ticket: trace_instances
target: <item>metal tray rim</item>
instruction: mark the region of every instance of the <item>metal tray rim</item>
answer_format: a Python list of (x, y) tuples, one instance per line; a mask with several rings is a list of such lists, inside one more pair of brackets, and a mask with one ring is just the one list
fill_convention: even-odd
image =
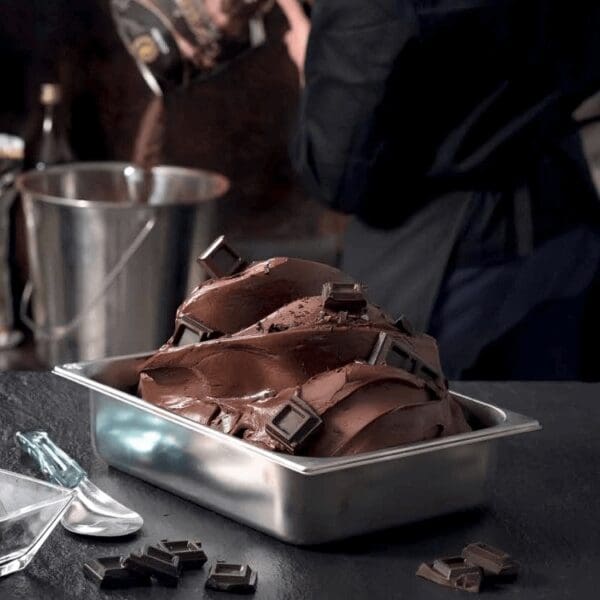
[(467, 433), (350, 456), (336, 457), (314, 457), (288, 456), (257, 447), (245, 441), (225, 434), (148, 403), (138, 397), (94, 380), (85, 374), (86, 370), (94, 366), (107, 365), (118, 361), (142, 359), (151, 353), (138, 354), (55, 366), (52, 372), (58, 376), (146, 412), (175, 423), (202, 435), (206, 435), (246, 453), (256, 455), (303, 475), (319, 475), (327, 472), (356, 467), (452, 448), (538, 430), (542, 428), (538, 421), (525, 416), (450, 390), (462, 405), (473, 404), (485, 407), (499, 413), (503, 419), (503, 423)]

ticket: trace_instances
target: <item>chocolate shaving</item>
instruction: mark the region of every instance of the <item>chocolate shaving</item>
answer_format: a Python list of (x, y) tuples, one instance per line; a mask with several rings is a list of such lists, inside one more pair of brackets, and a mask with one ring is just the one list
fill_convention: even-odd
[(338, 313), (337, 320), (338, 324), (343, 324), (347, 322), (348, 318), (348, 312), (346, 311), (341, 311)]

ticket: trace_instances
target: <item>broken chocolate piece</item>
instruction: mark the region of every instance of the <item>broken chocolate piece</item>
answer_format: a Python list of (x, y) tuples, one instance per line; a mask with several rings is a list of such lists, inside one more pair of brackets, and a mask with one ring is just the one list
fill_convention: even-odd
[(442, 374), (429, 365), (407, 347), (385, 332), (380, 333), (368, 361), (370, 365), (384, 364), (405, 370), (414, 375), (432, 384), (439, 389), (443, 389), (445, 384), (445, 380)]
[(367, 307), (367, 302), (361, 285), (356, 283), (336, 283), (328, 282), (323, 285), (322, 293), (323, 305), (325, 309), (336, 311), (345, 311), (349, 313), (358, 314), (362, 313)]
[(207, 559), (205, 552), (201, 548), (202, 544), (197, 541), (184, 540), (176, 541), (171, 541), (164, 539), (159, 542), (158, 548), (179, 558), (179, 564), (182, 571), (201, 568), (206, 563)]
[(482, 580), (482, 571), (477, 567), (471, 566), (469, 571), (458, 574), (454, 577), (448, 578), (434, 568), (434, 564), (422, 563), (417, 570), (416, 575), (439, 585), (451, 588), (467, 591), (473, 593), (479, 593)]
[(291, 398), (271, 420), (266, 426), (266, 430), (269, 435), (280, 443), (292, 454), (305, 444), (314, 433), (322, 426), (323, 422), (317, 413), (295, 392)]
[(395, 327), (400, 331), (411, 337), (416, 335), (416, 331), (411, 323), (406, 316), (402, 315), (394, 322)]
[(455, 578), (466, 573), (470, 573), (474, 571), (474, 565), (468, 564), (462, 556), (454, 556), (436, 559), (433, 564), (433, 568), (444, 577), (447, 579)]
[(453, 580), (453, 586), (457, 589), (462, 590), (473, 593), (479, 593), (481, 586), (483, 577), (480, 569), (479, 572), (474, 572), (466, 573), (457, 577), (457, 578)]
[(124, 565), (124, 557), (120, 556), (114, 556), (95, 559), (85, 563), (83, 569), (85, 577), (96, 584), (101, 589), (119, 589), (137, 586), (147, 586), (151, 585), (151, 578), (146, 575), (129, 571)]
[(199, 321), (188, 315), (182, 315), (177, 320), (177, 326), (172, 345), (176, 347), (180, 347), (205, 341), (219, 336), (219, 334), (206, 326)]
[(206, 270), (212, 278), (219, 278), (233, 275), (244, 269), (247, 263), (225, 240), (225, 236), (222, 235), (216, 239), (198, 259), (198, 261)]
[(124, 561), (124, 566), (131, 571), (143, 575), (155, 577), (159, 582), (173, 587), (177, 586), (181, 572), (180, 559), (169, 552), (155, 546), (145, 546), (140, 552), (132, 553)]
[(206, 584), (206, 588), (233, 593), (253, 593), (256, 591), (257, 579), (257, 573), (252, 570), (248, 565), (232, 564), (225, 561), (218, 560), (215, 564), (211, 566)]
[(480, 542), (467, 545), (463, 550), (461, 555), (468, 563), (481, 567), (486, 575), (492, 575), (509, 578), (518, 576), (519, 566), (517, 562), (513, 560), (509, 554), (499, 549)]

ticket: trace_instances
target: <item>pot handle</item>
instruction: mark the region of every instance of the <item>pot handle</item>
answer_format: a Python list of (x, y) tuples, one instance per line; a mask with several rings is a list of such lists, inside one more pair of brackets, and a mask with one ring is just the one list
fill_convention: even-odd
[(100, 286), (98, 291), (86, 305), (71, 320), (64, 324), (47, 327), (39, 326), (28, 314), (31, 301), (34, 291), (34, 285), (32, 281), (28, 280), (22, 293), (19, 312), (21, 321), (40, 339), (55, 341), (62, 339), (78, 327), (81, 322), (105, 297), (108, 290), (125, 268), (129, 262), (146, 240), (156, 224), (156, 215), (149, 218), (123, 254), (108, 274)]

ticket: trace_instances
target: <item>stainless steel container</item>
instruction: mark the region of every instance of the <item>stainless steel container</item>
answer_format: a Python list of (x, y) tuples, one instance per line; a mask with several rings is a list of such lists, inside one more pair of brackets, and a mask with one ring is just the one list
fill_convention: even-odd
[(11, 222), (10, 211), (16, 195), (14, 183), (17, 176), (21, 171), (24, 154), (24, 141), (18, 137), (0, 133), (0, 349), (15, 347), (23, 340), (23, 334), (14, 328), (13, 301), (9, 255)]
[(266, 451), (151, 405), (134, 395), (138, 369), (146, 357), (129, 357), (55, 367), (56, 374), (90, 389), (92, 441), (96, 452), (110, 465), (287, 542), (302, 545), (321, 543), (400, 525), (481, 504), (485, 499), (485, 482), (494, 466), (499, 438), (540, 429), (539, 423), (529, 418), (459, 394), (455, 394), (475, 429), (470, 433), (354, 456), (331, 458), (294, 457)]
[[(173, 331), (172, 316), (188, 290), (188, 275), (196, 257), (217, 234), (215, 221), (216, 203), (229, 187), (224, 176), (204, 171), (160, 166), (148, 172), (124, 163), (82, 163), (59, 166), (24, 174), (18, 180), (26, 217), (31, 283), (27, 286), (22, 305), (22, 318), (33, 329), (42, 359), (51, 364), (152, 350), (164, 342)], [(34, 322), (27, 318), (26, 304), (32, 294)]]

